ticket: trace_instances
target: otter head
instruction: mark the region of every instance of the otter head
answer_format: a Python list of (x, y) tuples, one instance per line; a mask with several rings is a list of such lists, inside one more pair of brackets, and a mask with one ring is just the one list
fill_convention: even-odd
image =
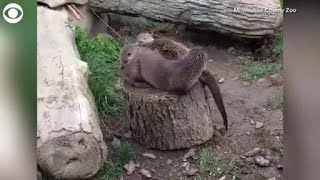
[(137, 48), (133, 45), (129, 44), (129, 45), (124, 46), (121, 50), (119, 57), (121, 63), (124, 64), (128, 63), (133, 59), (134, 55), (137, 50)]
[(137, 43), (142, 44), (148, 44), (153, 42), (154, 40), (153, 35), (149, 33), (142, 33), (138, 35), (136, 39)]

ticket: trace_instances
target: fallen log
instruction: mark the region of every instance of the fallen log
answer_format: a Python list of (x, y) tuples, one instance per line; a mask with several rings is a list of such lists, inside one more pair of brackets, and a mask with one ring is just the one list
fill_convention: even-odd
[(133, 87), (125, 83), (124, 84), (124, 96), (126, 107), (126, 112), (133, 139), (149, 148), (164, 150), (171, 150), (189, 148), (193, 146), (201, 144), (211, 139), (214, 133), (213, 121), (212, 116), (215, 120), (219, 114), (214, 114), (210, 111), (209, 102), (206, 95), (204, 86), (197, 82), (195, 85), (187, 95), (180, 96), (173, 94), (150, 88), (143, 89)]
[(38, 6), (37, 10), (38, 14), (37, 51), (38, 64), (37, 71), (38, 92), (37, 97), (38, 110), (37, 115), (37, 150), (38, 164), (42, 170), (58, 179), (79, 179), (88, 178), (94, 176), (97, 172), (106, 158), (107, 148), (103, 138), (98, 119), (97, 112), (92, 95), (87, 84), (87, 78), (89, 71), (87, 64), (81, 60), (75, 44), (73, 32), (66, 24), (70, 15), (65, 8), (53, 10), (43, 6)]
[(184, 24), (196, 29), (209, 30), (213, 30), (222, 33), (232, 35), (237, 37), (254, 38), (261, 38), (267, 35), (274, 34), (276, 29), (282, 24), (283, 14), (279, 12), (273, 12), (281, 9), (280, 5), (273, 0), (253, 0), (249, 1), (241, 0), (178, 0), (133, 0), (129, 1), (123, 0), (119, 0), (115, 1), (111, 0), (89, 0), (90, 5), (97, 11), (102, 12), (111, 12), (128, 15), (140, 16), (158, 21), (166, 21), (180, 24)]

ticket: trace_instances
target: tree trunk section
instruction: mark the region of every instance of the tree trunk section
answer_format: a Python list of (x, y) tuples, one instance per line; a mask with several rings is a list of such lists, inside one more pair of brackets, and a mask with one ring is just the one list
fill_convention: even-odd
[(87, 77), (89, 70), (86, 63), (81, 61), (74, 40), (73, 31), (64, 23), (68, 22), (68, 13), (64, 8), (57, 10), (52, 10), (42, 6), (38, 6), (37, 10), (38, 14), (38, 40), (37, 44), (38, 48), (38, 73), (37, 77), (38, 89), (37, 99), (38, 103), (37, 134), (37, 148), (38, 164), (42, 170), (58, 179), (81, 179), (91, 177), (95, 175), (104, 161), (107, 151), (100, 127), (96, 109), (93, 98), (87, 83)]
[(153, 148), (163, 150), (171, 150), (187, 148), (204, 143), (213, 137), (214, 130), (212, 122), (211, 113), (208, 102), (206, 98), (204, 86), (197, 82), (195, 85), (187, 95), (180, 96), (153, 89), (144, 89), (134, 88), (126, 84), (124, 86), (124, 95), (126, 104), (127, 116), (132, 133), (133, 138), (137, 141), (149, 148)]
[[(212, 30), (222, 33), (232, 35), (237, 37), (254, 38), (261, 38), (267, 35), (274, 34), (275, 30), (282, 24), (283, 16), (281, 12), (273, 13), (265, 11), (267, 10), (280, 10), (282, 7), (273, 0), (253, 0), (249, 1), (241, 0), (163, 0), (133, 0), (129, 1), (123, 0), (89, 0), (90, 5), (95, 8), (96, 11), (105, 12), (113, 12), (121, 14), (140, 16), (158, 21), (166, 21), (181, 24), (185, 24), (195, 29)], [(251, 12), (253, 11), (260, 11), (258, 12)]]

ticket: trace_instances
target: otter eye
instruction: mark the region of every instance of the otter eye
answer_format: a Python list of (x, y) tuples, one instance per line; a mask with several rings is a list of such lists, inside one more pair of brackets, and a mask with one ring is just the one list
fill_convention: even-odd
[(128, 52), (127, 55), (130, 56), (131, 54), (132, 53)]

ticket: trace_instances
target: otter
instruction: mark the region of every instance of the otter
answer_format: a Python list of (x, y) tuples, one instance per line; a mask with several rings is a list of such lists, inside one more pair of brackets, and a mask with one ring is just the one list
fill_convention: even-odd
[(152, 34), (148, 33), (142, 33), (138, 35), (136, 39), (137, 43), (136, 44), (141, 46), (148, 47), (152, 49), (156, 49), (166, 58), (170, 60), (179, 60), (183, 59), (185, 55), (191, 50), (184, 45), (168, 38), (163, 37), (154, 39)]
[(206, 70), (204, 70), (201, 75), (199, 79), (204, 85), (208, 86), (209, 89), (213, 96), (215, 102), (219, 110), (222, 117), (225, 129), (228, 131), (228, 122), (227, 113), (226, 113), (224, 104), (220, 89), (220, 88), (213, 75), (210, 71)]
[(155, 50), (145, 47), (133, 45), (126, 45), (122, 50), (120, 54), (120, 58), (122, 62), (127, 62), (123, 64), (121, 73), (123, 78), (132, 84), (135, 82), (145, 82), (155, 88), (166, 91), (170, 91), (175, 92), (181, 94), (186, 94), (193, 86), (197, 81), (201, 75), (205, 68), (207, 63), (207, 56), (205, 52), (199, 49), (191, 49), (185, 56), (181, 61), (171, 61), (162, 56), (162, 55), (159, 51)]

